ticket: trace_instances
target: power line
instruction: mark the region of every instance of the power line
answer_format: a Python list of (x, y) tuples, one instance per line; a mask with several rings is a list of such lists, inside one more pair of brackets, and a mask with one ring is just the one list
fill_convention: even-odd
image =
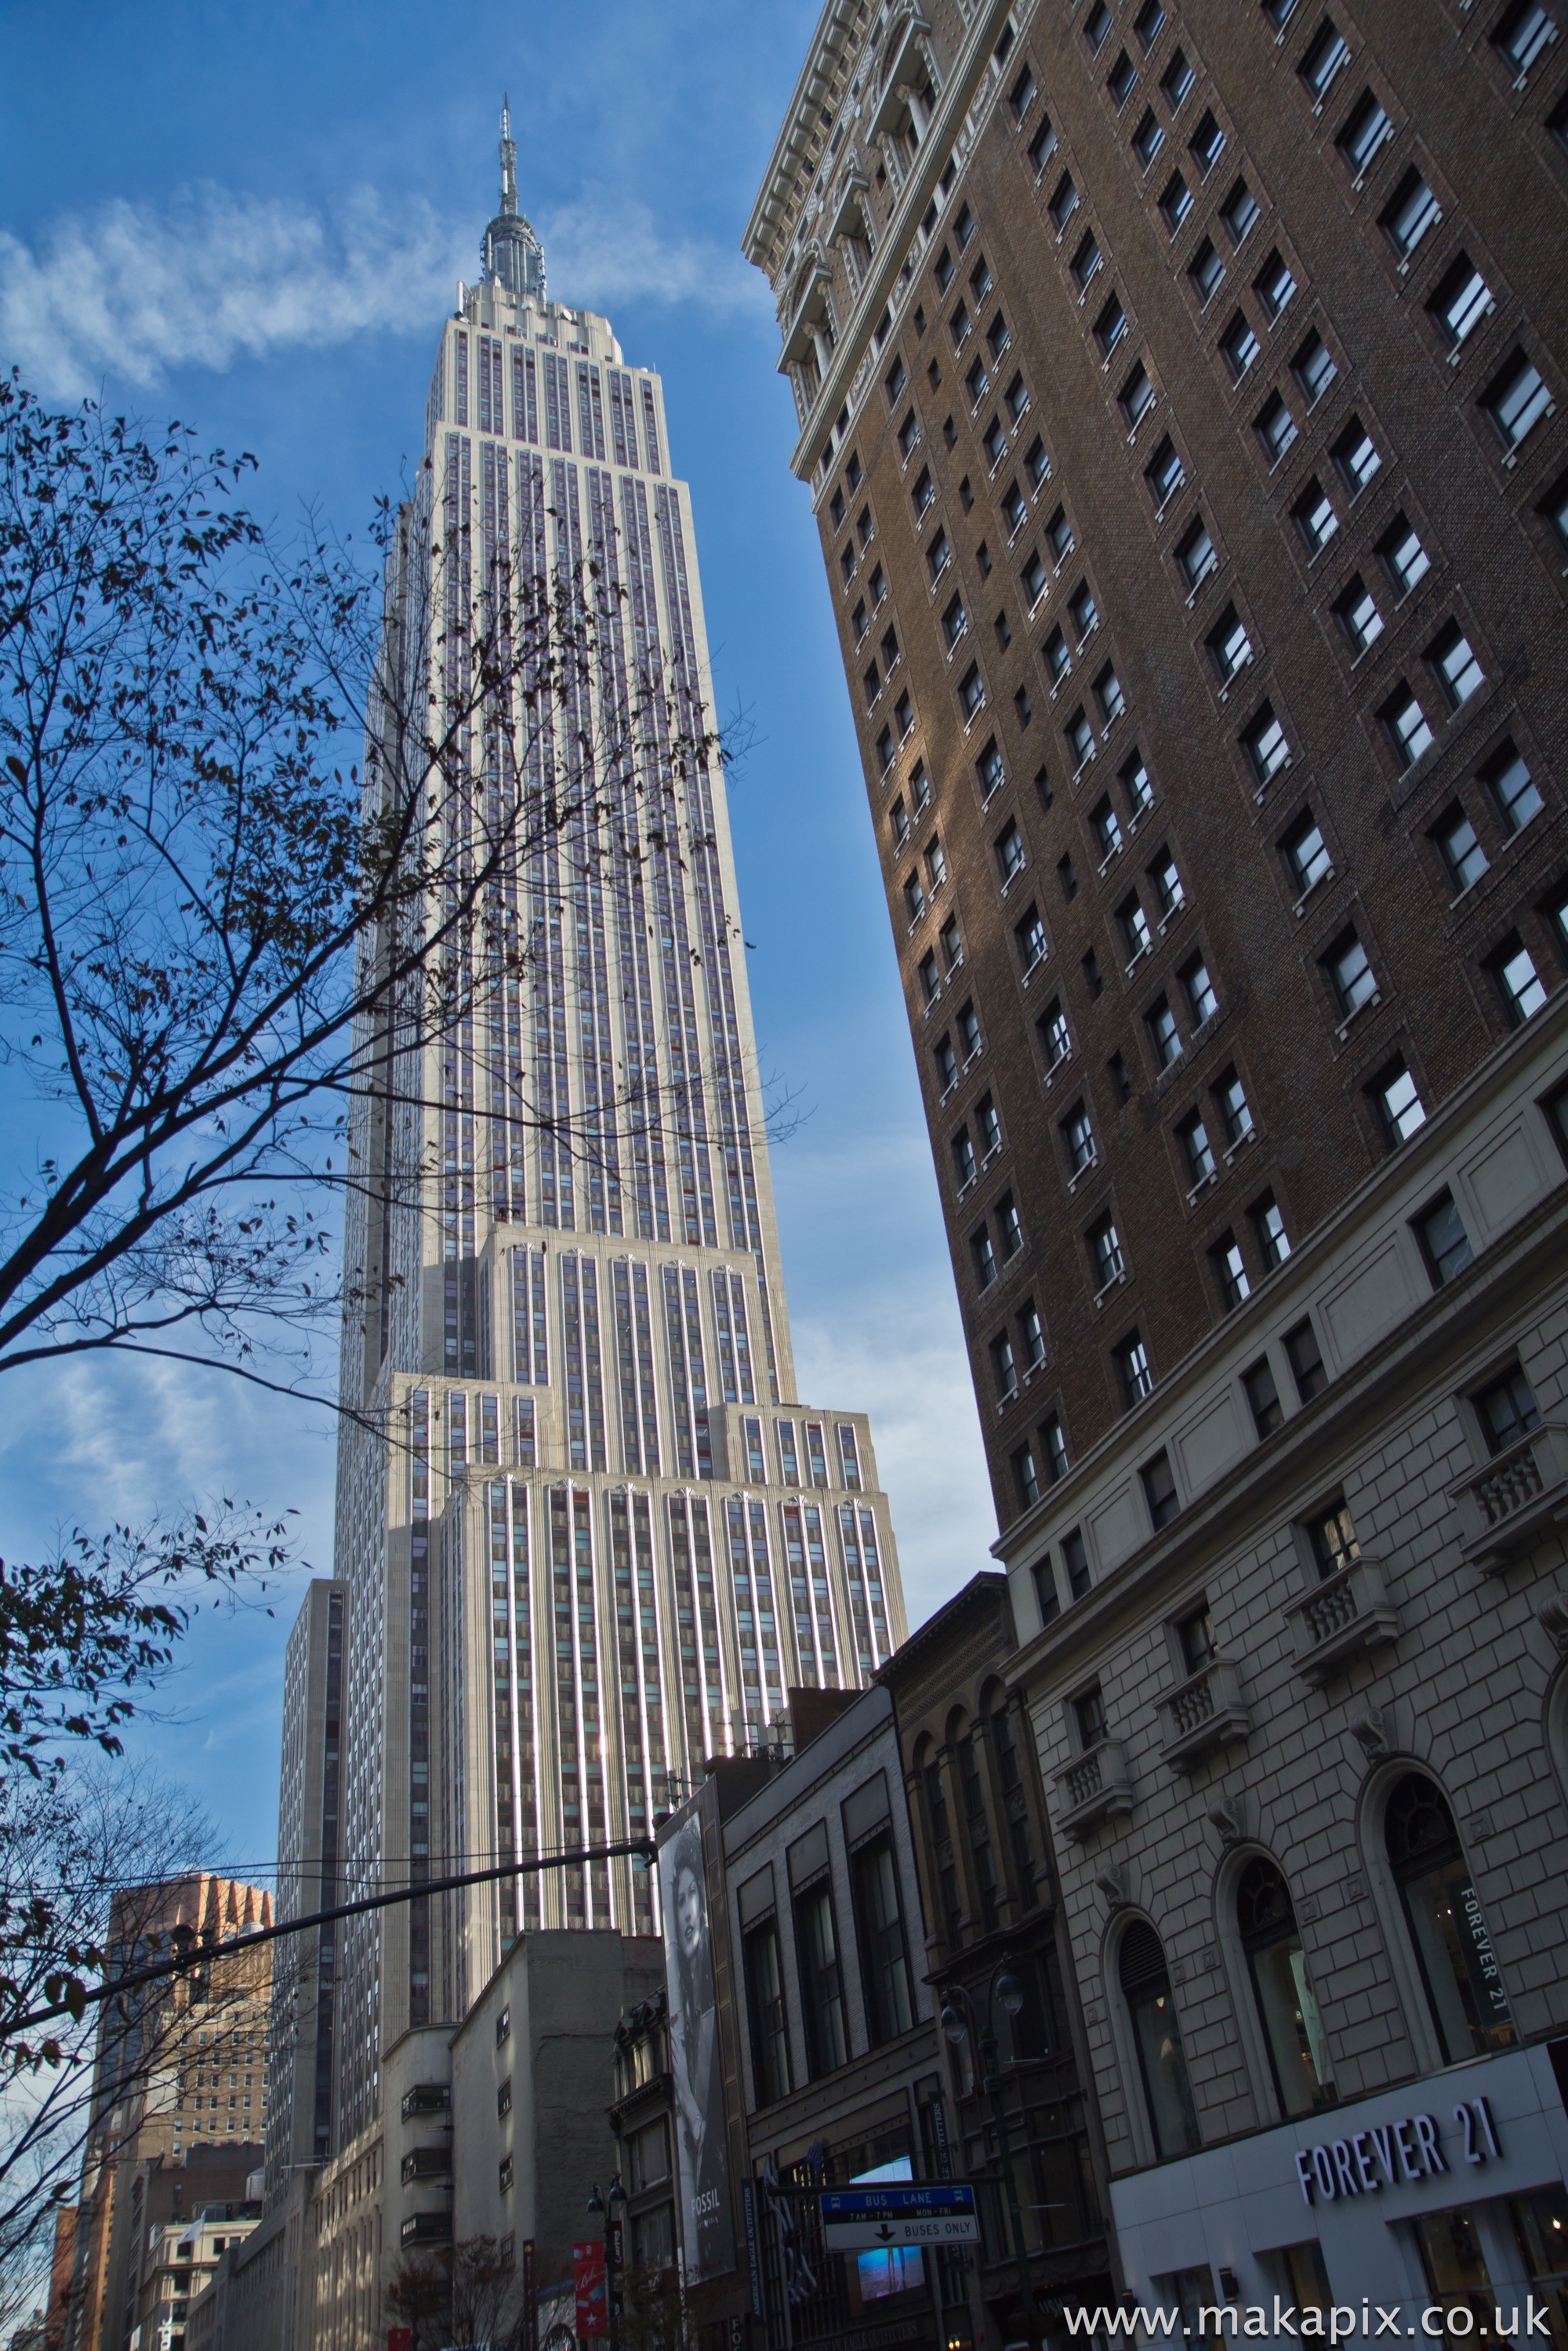
[(78, 2001), (60, 2001), (0, 2024), (0, 2039), (65, 2015), (78, 2015), (81, 2008), (106, 2001), (140, 1985), (184, 1973), (309, 1928), (428, 1896), (543, 1870), (623, 1857), (639, 1858), (651, 1865), (656, 1856), (655, 1841), (646, 1837), (548, 1855), (514, 1859), (503, 1865), (404, 1886), (262, 1928), (245, 1931), (220, 1944), (202, 1944), (84, 1991)]

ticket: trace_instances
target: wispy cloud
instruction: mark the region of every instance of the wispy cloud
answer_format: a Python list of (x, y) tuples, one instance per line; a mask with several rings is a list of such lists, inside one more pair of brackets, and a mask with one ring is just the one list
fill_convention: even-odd
[[(401, 195), (394, 208), (370, 189), (358, 192), (332, 216), (287, 200), (240, 195), (201, 183), (158, 207), (113, 199), (89, 213), (61, 214), (32, 246), (0, 229), (0, 354), (47, 396), (71, 401), (92, 393), (105, 378), (151, 390), (180, 368), (225, 370), (237, 360), (344, 343), (366, 332), (427, 333), (450, 302), (456, 277), (476, 270), (476, 223), (443, 216), (428, 204)], [(600, 189), (540, 221), (552, 288), (563, 299), (592, 306), (653, 300), (724, 312), (758, 304), (762, 284), (738, 257), (706, 241), (666, 233), (645, 204)]]

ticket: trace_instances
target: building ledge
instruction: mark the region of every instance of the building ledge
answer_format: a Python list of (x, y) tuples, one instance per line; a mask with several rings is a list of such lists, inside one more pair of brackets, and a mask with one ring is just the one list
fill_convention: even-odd
[(1165, 1761), (1174, 1771), (1187, 1772), (1206, 1755), (1250, 1733), (1250, 1713), (1241, 1693), (1238, 1668), (1231, 1660), (1217, 1656), (1158, 1702), (1165, 1734), (1162, 1750)]
[(1386, 1595), (1380, 1562), (1364, 1554), (1326, 1578), (1283, 1612), (1291, 1627), (1296, 1646), (1295, 1670), (1311, 1683), (1321, 1684), (1344, 1669), (1354, 1659), (1395, 1642), (1399, 1631), (1397, 1614)]
[(1460, 1517), (1462, 1553), (1467, 1562), (1489, 1574), (1500, 1573), (1548, 1528), (1568, 1519), (1568, 1428), (1551, 1422), (1541, 1425), (1490, 1461), (1485, 1469), (1448, 1489)]
[(1061, 1834), (1075, 1841), (1082, 1840), (1103, 1820), (1130, 1815), (1134, 1807), (1134, 1788), (1124, 1742), (1109, 1738), (1057, 1770), (1054, 1775), (1058, 1794), (1055, 1823)]

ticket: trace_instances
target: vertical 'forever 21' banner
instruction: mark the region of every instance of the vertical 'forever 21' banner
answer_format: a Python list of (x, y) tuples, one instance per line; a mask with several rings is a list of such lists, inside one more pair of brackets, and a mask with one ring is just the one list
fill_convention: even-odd
[(678, 2173), (685, 2273), (693, 2281), (732, 2271), (736, 2259), (729, 2191), (714, 1963), (701, 1822), (695, 1813), (662, 1846), (659, 1856), (669, 2014), (670, 2059), (674, 2090)]

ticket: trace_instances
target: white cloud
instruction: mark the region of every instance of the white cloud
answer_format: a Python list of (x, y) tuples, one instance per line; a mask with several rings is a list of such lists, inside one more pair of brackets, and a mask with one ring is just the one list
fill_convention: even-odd
[[(429, 204), (402, 196), (391, 207), (374, 191), (360, 190), (332, 218), (288, 200), (234, 194), (208, 183), (181, 190), (162, 207), (113, 199), (89, 214), (61, 214), (31, 246), (0, 228), (0, 352), (45, 396), (70, 401), (92, 394), (105, 377), (151, 389), (179, 367), (226, 370), (236, 359), (343, 343), (367, 331), (428, 334), (451, 302), (456, 279), (476, 270), (476, 222), (443, 218)], [(763, 288), (739, 257), (705, 241), (666, 235), (643, 204), (595, 190), (540, 223), (552, 288), (561, 299), (594, 305), (648, 299), (727, 311), (755, 303)]]

